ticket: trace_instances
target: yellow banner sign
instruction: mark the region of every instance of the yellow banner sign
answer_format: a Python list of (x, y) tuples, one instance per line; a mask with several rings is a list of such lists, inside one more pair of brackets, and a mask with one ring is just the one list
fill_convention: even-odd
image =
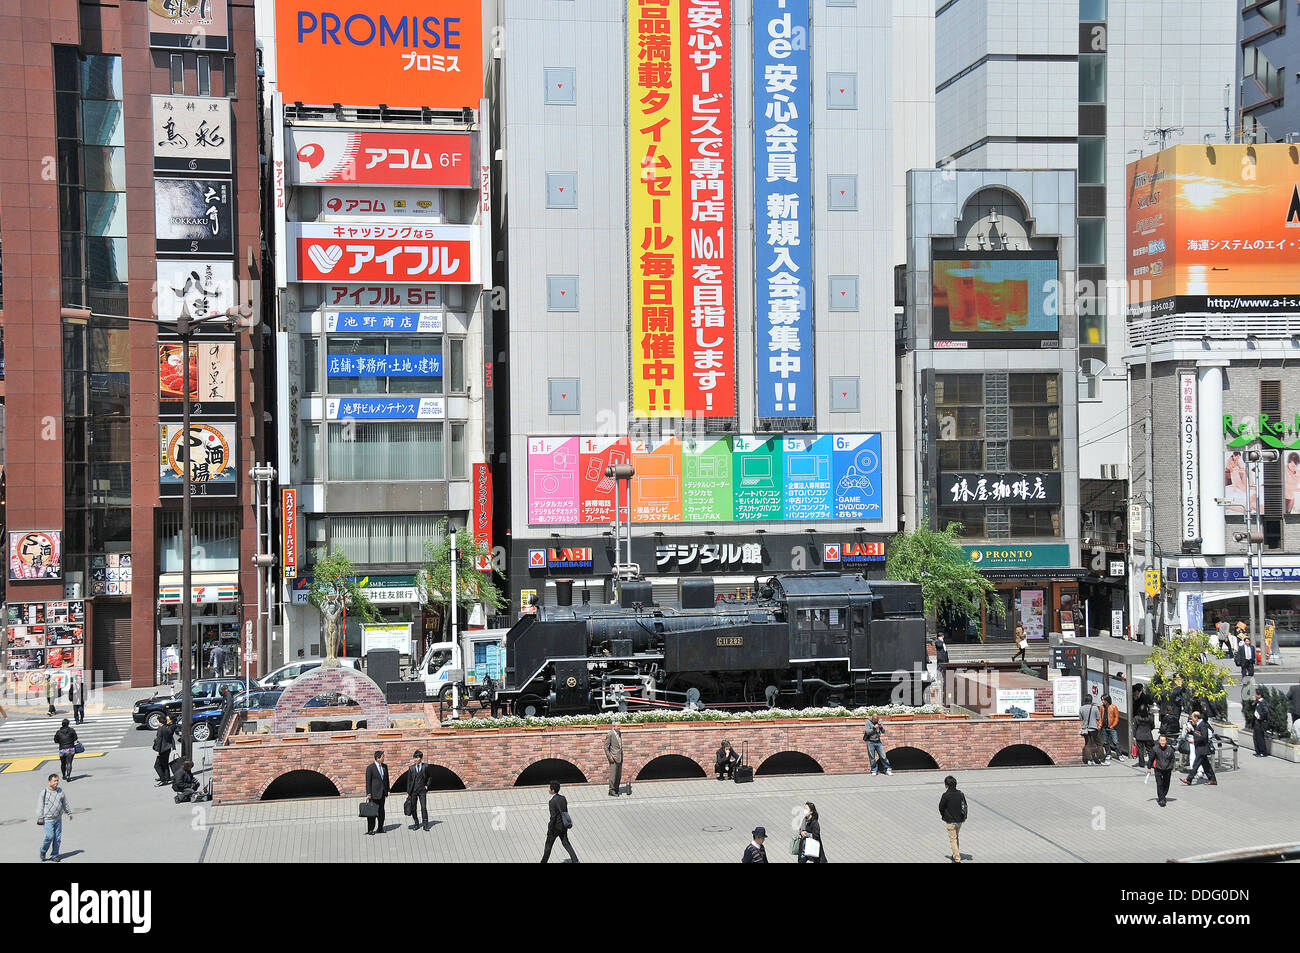
[(630, 220), (632, 308), (631, 330), (633, 410), (636, 417), (682, 417), (684, 408), (683, 365), (684, 327), (680, 295), (683, 258), (683, 208), (684, 170), (680, 167), (682, 126), (679, 0), (629, 0), (630, 190)]
[(1161, 586), (1161, 575), (1159, 571), (1155, 570), (1148, 570), (1145, 574), (1145, 586), (1146, 592), (1149, 597), (1154, 597), (1160, 594)]

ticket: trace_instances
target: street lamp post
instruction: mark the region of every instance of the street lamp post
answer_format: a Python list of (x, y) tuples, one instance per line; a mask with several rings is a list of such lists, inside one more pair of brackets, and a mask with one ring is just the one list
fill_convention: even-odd
[[(191, 494), (192, 473), (190, 440), (191, 396), (190, 392), (189, 359), (191, 337), (198, 326), (222, 320), (231, 333), (254, 326), (252, 305), (245, 307), (234, 307), (196, 319), (183, 312), (177, 319), (173, 328), (182, 341), (183, 376), (182, 401), (183, 435), (181, 442), (184, 463), (182, 496), (183, 544), (181, 665), (182, 713), (181, 760), (192, 760), (193, 668), (192, 605), (191, 601), (192, 545)], [(66, 306), (61, 309), (61, 318), (69, 324), (88, 325), (90, 318), (128, 321), (166, 327), (172, 324), (158, 319), (96, 313), (85, 307)]]

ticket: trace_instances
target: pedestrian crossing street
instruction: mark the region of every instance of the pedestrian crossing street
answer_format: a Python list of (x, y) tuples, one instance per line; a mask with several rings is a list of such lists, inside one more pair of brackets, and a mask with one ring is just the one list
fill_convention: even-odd
[[(58, 757), (58, 752), (53, 737), (66, 713), (61, 712), (57, 717), (11, 719), (0, 726), (0, 763), (38, 757)], [(87, 754), (112, 750), (120, 746), (128, 731), (136, 730), (130, 711), (124, 712), (88, 713), (82, 725), (71, 724)]]

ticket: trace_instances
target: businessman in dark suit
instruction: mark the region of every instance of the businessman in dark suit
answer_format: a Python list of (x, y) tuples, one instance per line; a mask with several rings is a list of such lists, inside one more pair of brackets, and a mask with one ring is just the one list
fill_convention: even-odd
[(1241, 642), (1238, 649), (1236, 662), (1244, 678), (1253, 678), (1255, 670), (1256, 658), (1256, 650), (1247, 636)]
[(384, 751), (375, 751), (374, 760), (366, 769), (366, 789), (368, 799), (378, 805), (377, 817), (367, 817), (367, 834), (383, 833), (385, 820), (385, 801), (391, 788), (387, 766), (383, 763)]
[[(428, 774), (427, 767), (424, 763), (422, 752), (417, 749), (413, 754), (413, 762), (406, 772), (405, 777), (407, 795), (412, 804), (411, 816), (413, 823), (410, 830), (427, 829), (429, 824), (427, 809)], [(422, 815), (422, 825), (418, 818)]]
[(552, 781), (548, 787), (552, 795), (549, 802), (549, 818), (545, 848), (542, 863), (548, 863), (554, 841), (558, 838), (568, 853), (570, 858), (566, 863), (579, 863), (578, 859), (569, 841), (568, 834), (563, 822), (563, 817), (568, 811), (567, 799), (559, 793), (560, 789), (560, 783)]

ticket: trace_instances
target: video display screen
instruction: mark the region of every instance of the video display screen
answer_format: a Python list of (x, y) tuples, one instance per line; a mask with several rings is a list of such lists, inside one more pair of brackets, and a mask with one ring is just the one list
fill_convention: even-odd
[(1058, 262), (1053, 255), (1040, 253), (1013, 253), (981, 258), (971, 257), (968, 252), (935, 253), (932, 267), (933, 313), (933, 337), (936, 347), (1058, 347), (1060, 290)]

